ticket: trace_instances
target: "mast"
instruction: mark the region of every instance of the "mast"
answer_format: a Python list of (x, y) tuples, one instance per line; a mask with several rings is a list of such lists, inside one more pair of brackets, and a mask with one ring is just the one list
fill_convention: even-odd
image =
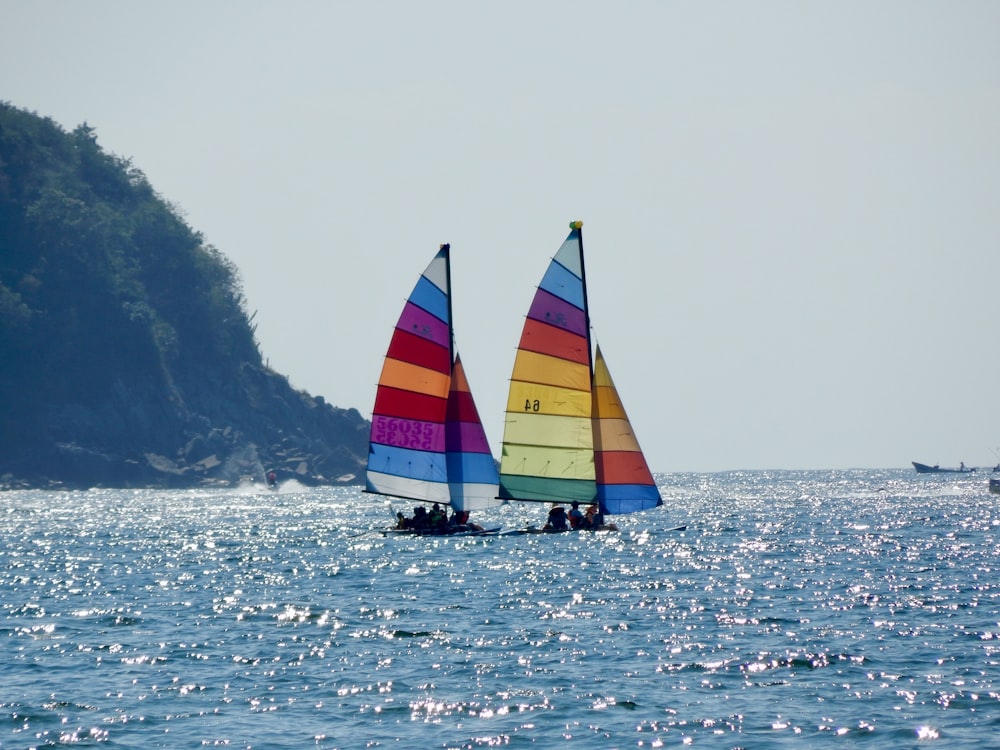
[(440, 245), (440, 250), (443, 254), (445, 261), (447, 292), (447, 302), (449, 333), (449, 361), (454, 364), (455, 354), (455, 347), (454, 324), (452, 305), (452, 296), (451, 292), (452, 288), (450, 266), (450, 243), (444, 243)]
[(589, 310), (589, 298), (587, 286), (584, 253), (582, 233), (582, 229), (583, 223), (581, 219), (570, 222), (570, 228), (576, 230), (579, 236), (579, 249), (581, 278), (583, 290), (583, 299), (586, 328), (586, 334), (589, 368), (591, 372), (591, 377), (593, 374), (593, 353), (591, 337), (591, 326)]

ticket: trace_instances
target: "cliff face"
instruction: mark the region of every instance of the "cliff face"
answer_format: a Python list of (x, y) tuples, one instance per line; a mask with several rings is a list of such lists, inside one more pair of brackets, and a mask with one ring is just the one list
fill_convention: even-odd
[(341, 409), (291, 387), (286, 378), (265, 367), (246, 308), (237, 268), (186, 224), (129, 161), (104, 152), (86, 124), (68, 134), (52, 121), (0, 102), (0, 352), (0, 487), (183, 486), (262, 480), (266, 470), (310, 484), (359, 482), (366, 456), (368, 424), (355, 409)]

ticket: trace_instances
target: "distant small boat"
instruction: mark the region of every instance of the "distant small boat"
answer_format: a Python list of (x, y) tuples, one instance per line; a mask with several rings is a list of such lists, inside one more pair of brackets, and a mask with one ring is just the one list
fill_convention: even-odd
[(991, 478), (989, 481), (989, 492), (996, 494), (1000, 494), (1000, 479)]
[(916, 462), (911, 462), (917, 472), (922, 474), (927, 473), (968, 473), (975, 472), (977, 468), (966, 468), (963, 462), (959, 468), (943, 468), (937, 465), (932, 466)]

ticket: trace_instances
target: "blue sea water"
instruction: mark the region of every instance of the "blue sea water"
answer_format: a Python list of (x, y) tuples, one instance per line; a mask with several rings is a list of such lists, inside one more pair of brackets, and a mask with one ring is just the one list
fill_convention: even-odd
[[(362, 494), (358, 488), (174, 491), (0, 492), (0, 747), (245, 748), (463, 748), (572, 746), (577, 748), (1000, 747), (1000, 497), (988, 493), (986, 475), (916, 475), (911, 469), (660, 475), (665, 507), (616, 519), (621, 532), (433, 539), (381, 535), (394, 511), (388, 499)], [(479, 520), (514, 528), (543, 523), (545, 507), (517, 505), (482, 513)]]

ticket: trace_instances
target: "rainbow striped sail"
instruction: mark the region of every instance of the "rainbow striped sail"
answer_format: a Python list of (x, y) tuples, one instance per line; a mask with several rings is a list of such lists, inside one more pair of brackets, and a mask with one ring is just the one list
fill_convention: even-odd
[(570, 233), (553, 258), (537, 290), (524, 325), (511, 378), (501, 459), (499, 495), (505, 500), (598, 503), (603, 513), (631, 513), (663, 503), (627, 420), (602, 357), (598, 356), (596, 372), (592, 360), (581, 222), (573, 222)]
[(444, 245), (422, 274), (409, 297), (394, 329), (377, 388), (370, 436), (366, 491), (421, 501), (450, 504), (457, 510), (471, 510), (496, 505), (497, 472), (459, 359), (454, 359), (450, 286), (450, 245)]
[(501, 503), (498, 497), (498, 471), (463, 368), (460, 357), (456, 356), (453, 367), (447, 408), (446, 431), (446, 459), (451, 505), (456, 511), (468, 511), (479, 510), (495, 506)]
[(598, 345), (596, 355), (593, 382), (593, 426), (597, 480), (597, 499), (603, 512), (613, 514), (624, 514), (643, 510), (661, 505), (662, 501), (651, 472), (635, 436), (604, 359)]

